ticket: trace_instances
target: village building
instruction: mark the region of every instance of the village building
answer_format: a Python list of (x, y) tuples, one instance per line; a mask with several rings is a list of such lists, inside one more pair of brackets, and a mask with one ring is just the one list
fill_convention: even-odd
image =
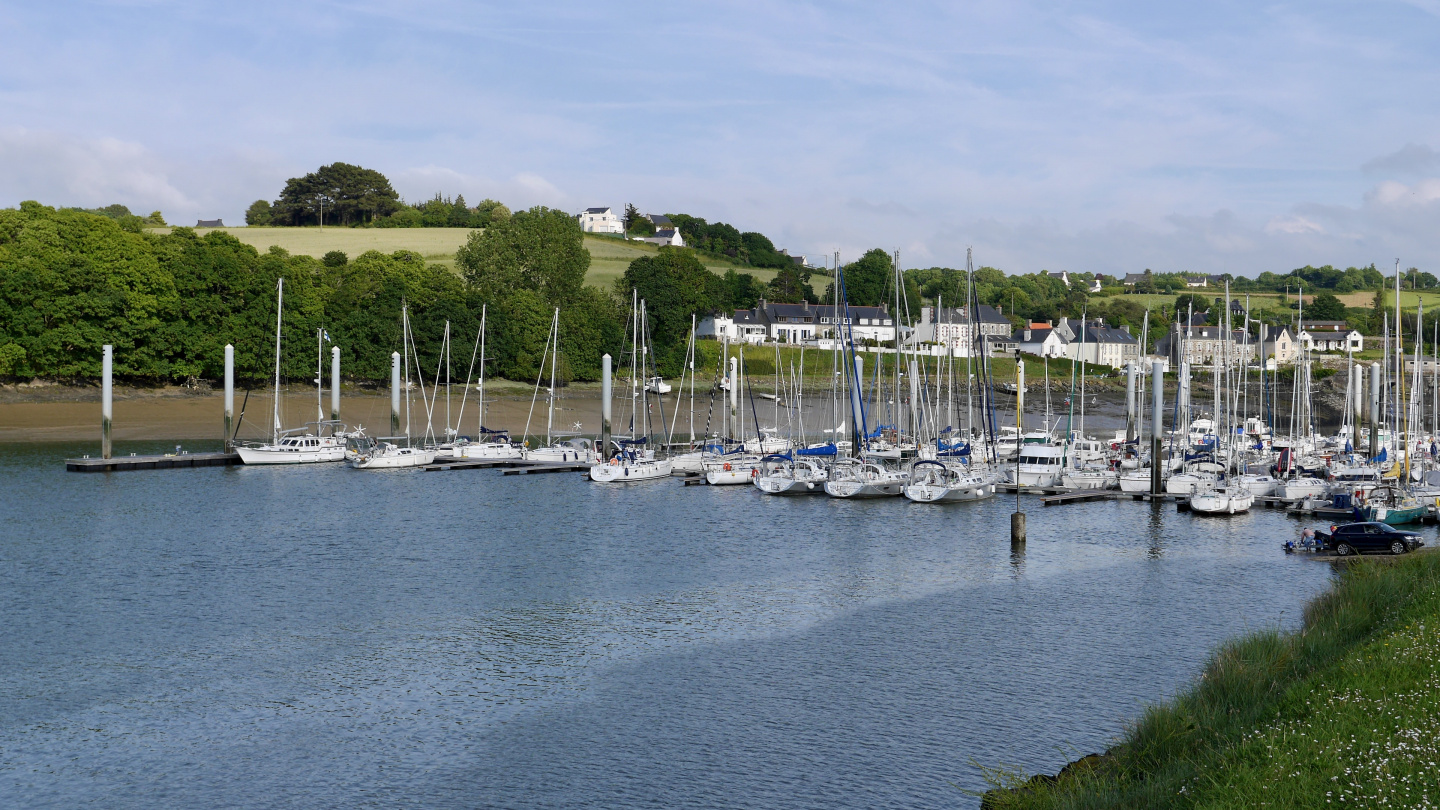
[(1359, 352), (1363, 350), (1363, 336), (1356, 330), (1349, 327), (1346, 321), (1305, 321), (1301, 323), (1297, 339), (1299, 344), (1309, 350), (1319, 352)]
[(968, 307), (950, 307), (938, 308), (930, 306), (922, 307), (911, 340), (918, 343), (928, 343), (948, 346), (956, 356), (970, 356), (975, 344), (976, 336), (997, 335), (1009, 336), (1013, 328), (1011, 322), (995, 307), (981, 304), (976, 307), (974, 321), (970, 317)]
[(610, 207), (592, 207), (575, 216), (585, 233), (624, 234), (624, 225), (620, 217), (616, 215)]
[(882, 345), (894, 342), (896, 325), (886, 306), (872, 307), (852, 306), (848, 307), (827, 305), (771, 303), (761, 299), (753, 309), (736, 310), (729, 315), (719, 314), (708, 316), (697, 325), (697, 337), (709, 339), (727, 339), (738, 342), (760, 343), (770, 341), (789, 343), (811, 342), (823, 338), (831, 338), (843, 331), (845, 338), (862, 344), (872, 342)]

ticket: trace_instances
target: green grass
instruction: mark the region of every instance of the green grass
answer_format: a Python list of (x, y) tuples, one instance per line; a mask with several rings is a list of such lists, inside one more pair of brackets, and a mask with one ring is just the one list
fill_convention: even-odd
[[(354, 228), (330, 227), (322, 230), (312, 227), (237, 227), (216, 229), (196, 229), (202, 234), (211, 230), (224, 231), (263, 252), (276, 245), (293, 254), (320, 257), (332, 250), (344, 251), (351, 259), (371, 249), (387, 253), (403, 249), (418, 252), (430, 262), (455, 270), (455, 254), (473, 231), (465, 228)], [(586, 278), (587, 285), (609, 290), (634, 259), (658, 253), (658, 246), (648, 243), (588, 235), (583, 243), (591, 255), (591, 265)], [(775, 270), (738, 266), (703, 256), (701, 262), (718, 275), (731, 269), (752, 274), (760, 281), (767, 282), (775, 276)], [(153, 232), (168, 233), (170, 228), (156, 228)]]
[[(1108, 759), (1056, 782), (1034, 781), (1028, 791), (991, 794), (986, 806), (998, 808), (1198, 808), (1433, 807), (1440, 803), (1440, 553), (1428, 552), (1398, 558), (1362, 560), (1349, 565), (1336, 587), (1307, 606), (1303, 629), (1292, 633), (1260, 631), (1220, 647), (1196, 685), (1168, 704), (1148, 708)], [(997, 769), (991, 779), (1006, 786), (1021, 784), (1020, 775)]]

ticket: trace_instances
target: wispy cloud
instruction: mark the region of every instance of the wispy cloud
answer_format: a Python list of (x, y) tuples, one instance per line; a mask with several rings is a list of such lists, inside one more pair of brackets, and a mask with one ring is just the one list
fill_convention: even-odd
[(1252, 273), (1311, 263), (1367, 263), (1400, 251), (1440, 267), (1440, 239), (1419, 223), (1433, 213), (1430, 180), (1440, 175), (1440, 159), (1429, 144), (1440, 121), (1436, 2), (1333, 6), (1068, 4), (1045, 0), (875, 4), (754, 1), (686, 7), (649, 1), (615, 10), (584, 3), (344, 2), (301, 4), (261, 0), (245, 6), (183, 3), (13, 4), (0, 11), (0, 104), (6, 112), (0, 205), (31, 196), (49, 201), (160, 207), (173, 218), (239, 216), (251, 199), (275, 196), (285, 178), (337, 159), (379, 168), (412, 200), (443, 193), (574, 208), (597, 204), (688, 212), (765, 232), (795, 252), (899, 247), (917, 262), (959, 264), (968, 245), (1005, 269), (1200, 269)]

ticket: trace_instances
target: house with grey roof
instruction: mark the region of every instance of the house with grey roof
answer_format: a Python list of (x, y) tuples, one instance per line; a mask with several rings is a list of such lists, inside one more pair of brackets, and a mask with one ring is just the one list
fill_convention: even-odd
[(684, 247), (684, 242), (679, 230), (673, 227), (659, 229), (652, 235), (641, 238), (644, 241), (663, 246)]
[(620, 217), (609, 207), (592, 207), (577, 215), (576, 218), (585, 233), (624, 234), (624, 224)]

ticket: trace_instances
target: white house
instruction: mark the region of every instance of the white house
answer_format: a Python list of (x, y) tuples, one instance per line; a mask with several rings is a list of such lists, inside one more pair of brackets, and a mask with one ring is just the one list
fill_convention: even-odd
[(1011, 323), (996, 308), (982, 304), (975, 309), (975, 316), (972, 321), (967, 307), (947, 307), (938, 309), (930, 306), (922, 307), (919, 320), (914, 329), (910, 339), (917, 342), (949, 345), (957, 356), (969, 356), (976, 347), (975, 336), (1009, 336), (1013, 328)]
[(653, 243), (659, 245), (666, 246), (683, 247), (684, 243), (680, 231), (676, 228), (665, 228), (667, 229), (657, 230), (653, 236), (643, 237), (642, 241)]
[(1320, 352), (1343, 351), (1359, 352), (1363, 350), (1363, 336), (1357, 331), (1348, 327), (1345, 321), (1311, 321), (1302, 323), (1297, 338), (1298, 342), (1309, 350)]
[(825, 337), (833, 337), (837, 330), (843, 330), (847, 338), (858, 342), (876, 341), (882, 344), (894, 342), (896, 325), (886, 307), (840, 307), (838, 314), (835, 307), (826, 305), (769, 303), (761, 299), (755, 308), (736, 310), (731, 315), (719, 314), (708, 316), (697, 325), (697, 337), (757, 343), (769, 340), (796, 343), (812, 341)]
[(1019, 353), (1045, 357), (1066, 357), (1067, 353), (1068, 338), (1049, 324), (1033, 323), (1018, 331), (1013, 335)]
[(576, 217), (584, 232), (591, 233), (624, 234), (624, 223), (613, 211), (610, 207), (596, 207), (587, 209)]

